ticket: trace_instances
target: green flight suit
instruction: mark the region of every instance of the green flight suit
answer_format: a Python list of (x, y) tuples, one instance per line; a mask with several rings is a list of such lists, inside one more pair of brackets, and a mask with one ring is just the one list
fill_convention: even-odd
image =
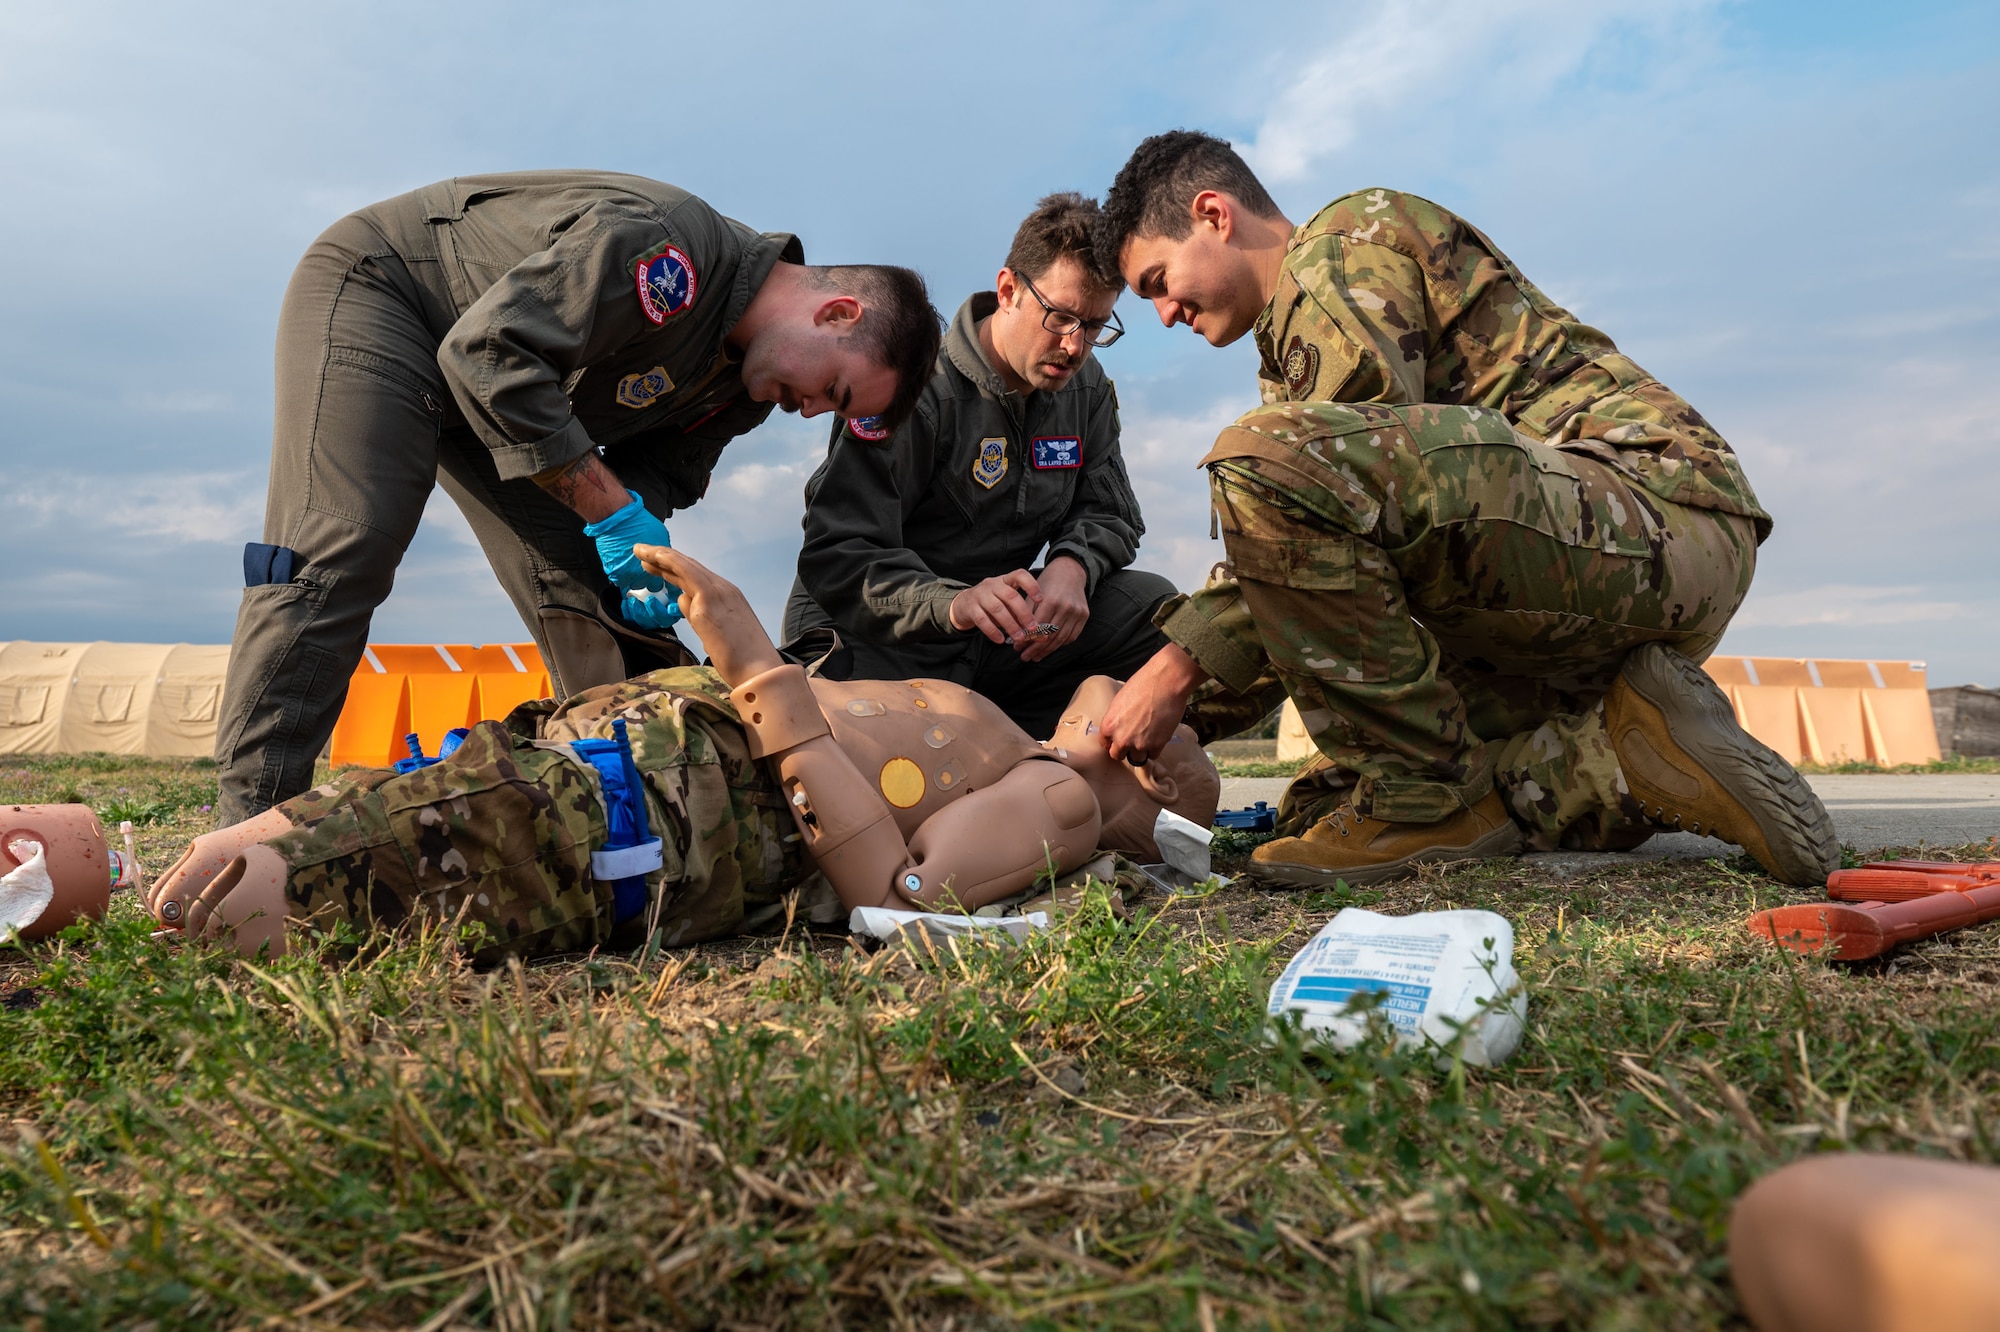
[[(943, 342), (935, 371), (905, 425), (886, 440), (857, 436), (853, 424), (837, 424), (826, 460), (807, 484), (804, 540), (785, 624), (786, 639), (797, 642), (822, 625), (836, 626), (844, 649), (819, 667), (831, 679), (948, 678), (990, 698), (1031, 736), (1047, 737), (1081, 680), (1097, 673), (1125, 679), (1166, 642), (1150, 619), (1175, 588), (1159, 575), (1129, 568), (1145, 529), (1122, 458), (1116, 390), (1093, 354), (1057, 391), (1011, 392), (985, 355), (976, 327), (997, 308), (997, 296), (984, 291), (964, 302)], [(986, 578), (1029, 567), (1046, 545), (1048, 557), (1070, 556), (1084, 566), (1091, 618), (1077, 639), (1038, 662), (1023, 662), (1011, 647), (950, 626), (948, 609), (955, 594)]]
[(264, 542), (250, 548), (217, 738), (222, 822), (243, 819), (302, 790), (338, 716), (369, 630), (436, 483), (456, 501), (551, 669), (558, 695), (689, 659), (675, 638), (644, 635), (625, 626), (582, 521), (528, 479), (600, 447), (611, 468), (660, 516), (698, 501), (724, 444), (765, 420), (771, 405), (750, 401), (724, 340), (777, 262), (803, 260), (796, 237), (754, 232), (669, 184), (612, 173), (569, 171), (454, 178), (369, 207), (338, 221), (307, 250), (284, 296), (277, 342), (275, 427)]
[(1771, 529), (1731, 449), (1694, 409), (1541, 293), (1479, 231), (1440, 207), (1406, 194), (1374, 189), (1337, 200), (1294, 232), (1274, 297), (1255, 325), (1266, 407), (1241, 418), (1204, 460), (1231, 576), (1162, 609), (1163, 629), (1220, 682), (1200, 704), (1234, 723), (1289, 694), (1322, 756), (1287, 796), (1287, 829), (1301, 829), (1340, 799), (1384, 819), (1431, 823), (1499, 788), (1532, 847), (1631, 845), (1646, 835), (1603, 727), (1601, 701), (1627, 651), (1660, 640), (1699, 661), (1712, 651), (1750, 584), (1756, 545)]

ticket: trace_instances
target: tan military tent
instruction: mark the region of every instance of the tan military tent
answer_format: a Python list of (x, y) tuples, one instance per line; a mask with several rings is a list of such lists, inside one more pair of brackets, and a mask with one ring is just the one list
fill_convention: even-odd
[(221, 691), (229, 653), (227, 645), (14, 642), (0, 643), (0, 753), (102, 752), (156, 756), (204, 757), (213, 751)]

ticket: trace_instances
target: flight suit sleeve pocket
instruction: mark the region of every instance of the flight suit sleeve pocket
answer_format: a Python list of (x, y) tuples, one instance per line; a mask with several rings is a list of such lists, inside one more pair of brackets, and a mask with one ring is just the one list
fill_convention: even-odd
[(1355, 586), (1355, 544), (1352, 535), (1332, 534), (1304, 539), (1289, 539), (1258, 536), (1239, 532), (1224, 534), (1229, 568), (1234, 577), (1308, 590), (1352, 591)]

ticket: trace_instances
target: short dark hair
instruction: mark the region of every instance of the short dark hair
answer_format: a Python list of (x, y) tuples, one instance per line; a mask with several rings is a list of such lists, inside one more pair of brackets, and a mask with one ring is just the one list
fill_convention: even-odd
[(1059, 192), (1044, 196), (1017, 229), (1005, 259), (1006, 267), (1033, 280), (1042, 279), (1058, 261), (1067, 257), (1076, 261), (1088, 282), (1102, 291), (1115, 292), (1125, 285), (1116, 268), (1104, 269), (1098, 264), (1094, 247), (1094, 234), (1103, 213), (1096, 200), (1074, 192)]
[(1279, 207), (1228, 141), (1193, 130), (1174, 130), (1144, 139), (1119, 171), (1105, 199), (1094, 240), (1098, 267), (1117, 273), (1123, 247), (1136, 236), (1157, 236), (1178, 240), (1192, 231), (1190, 207), (1197, 194), (1209, 190), (1227, 193), (1259, 217), (1280, 216)]
[(879, 418), (882, 427), (892, 430), (900, 426), (913, 411), (919, 395), (933, 375), (941, 342), (942, 318), (930, 300), (924, 278), (912, 269), (893, 265), (863, 264), (808, 267), (808, 277), (815, 285), (857, 298), (865, 309), (851, 336), (875, 362), (896, 372), (897, 388), (890, 406)]

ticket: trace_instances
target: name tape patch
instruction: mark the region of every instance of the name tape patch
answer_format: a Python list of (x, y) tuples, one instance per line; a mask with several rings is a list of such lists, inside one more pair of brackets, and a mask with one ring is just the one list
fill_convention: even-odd
[(1070, 469), (1081, 467), (1081, 442), (1079, 437), (1063, 436), (1059, 437), (1037, 437), (1032, 440), (1032, 465), (1039, 470)]
[(648, 320), (657, 325), (691, 307), (697, 290), (697, 273), (689, 257), (677, 247), (669, 244), (658, 254), (640, 261), (637, 267), (637, 288), (643, 311)]

